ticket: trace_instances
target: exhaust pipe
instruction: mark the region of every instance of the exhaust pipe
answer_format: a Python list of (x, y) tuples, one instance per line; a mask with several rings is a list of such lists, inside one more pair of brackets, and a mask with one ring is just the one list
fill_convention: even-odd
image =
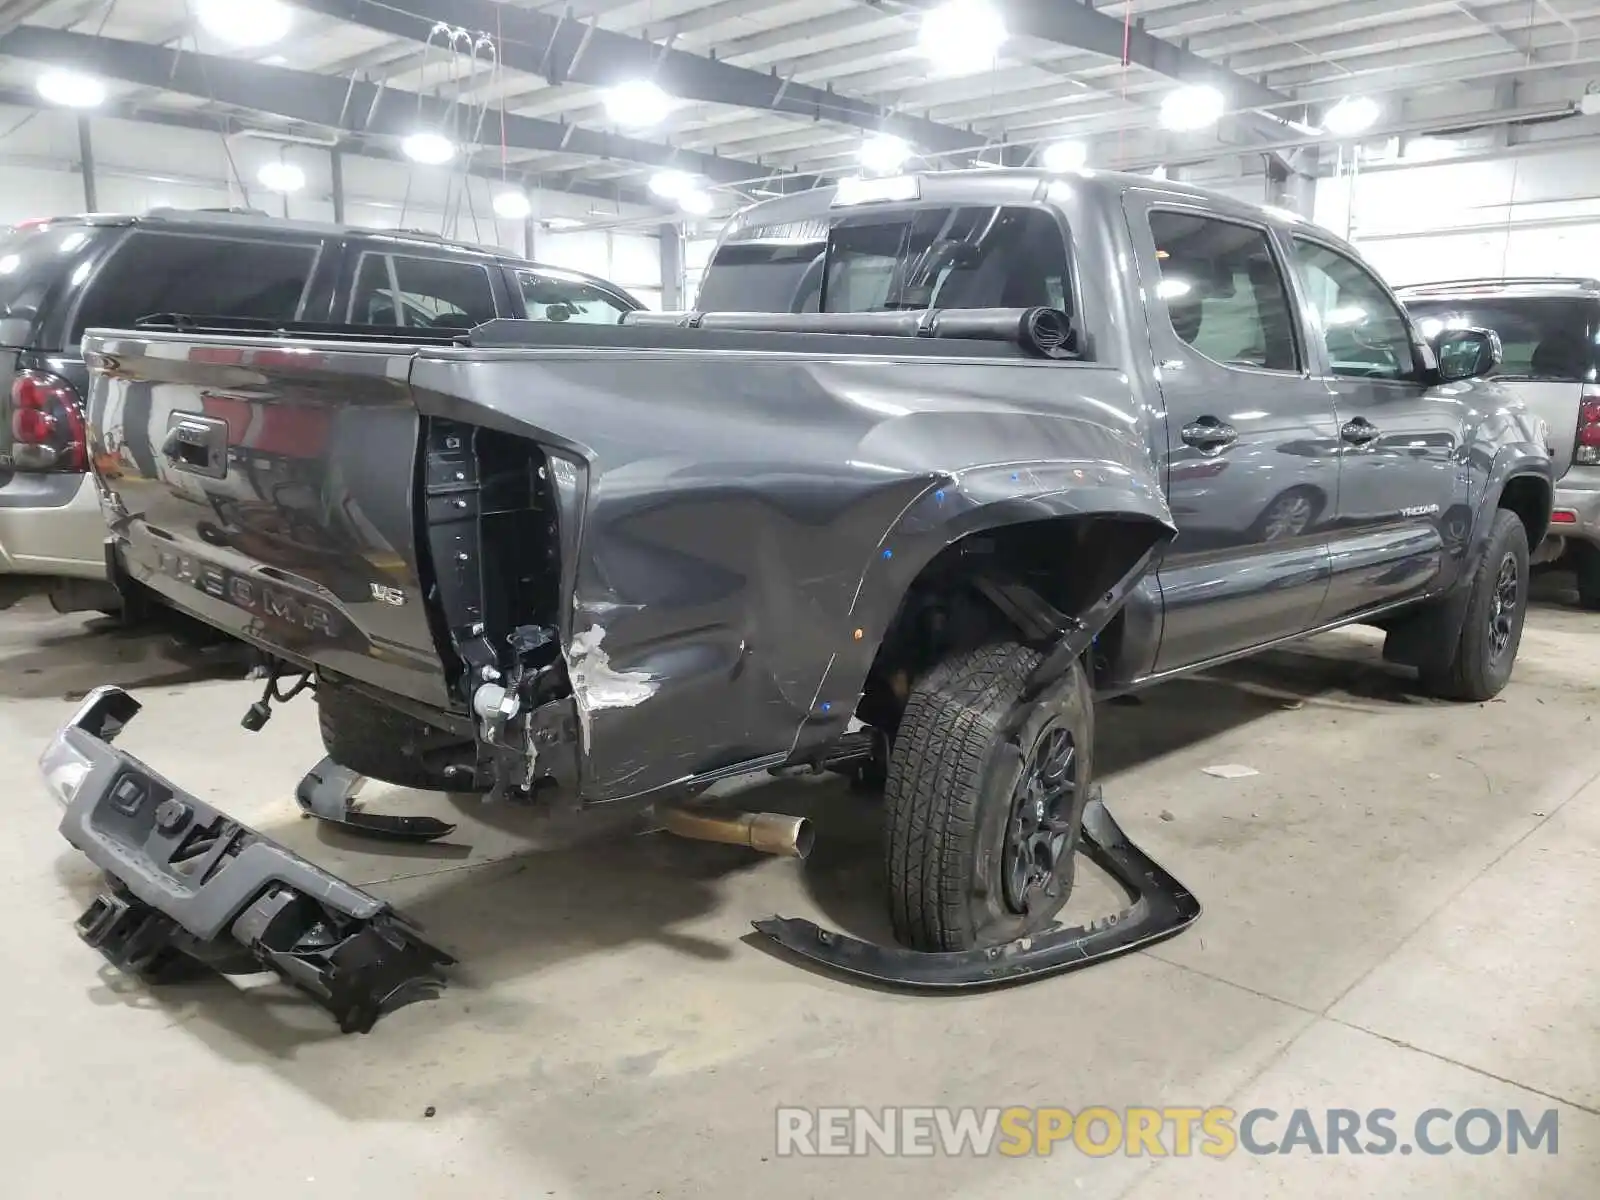
[(662, 828), (675, 835), (691, 839), (743, 846), (766, 854), (803, 859), (810, 854), (815, 837), (807, 818), (774, 813), (728, 812), (661, 805), (655, 809)]

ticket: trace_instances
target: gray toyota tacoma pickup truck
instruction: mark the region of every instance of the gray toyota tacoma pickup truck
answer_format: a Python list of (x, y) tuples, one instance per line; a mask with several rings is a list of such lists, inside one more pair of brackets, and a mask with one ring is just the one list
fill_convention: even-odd
[[(629, 314), (618, 326), (574, 328), (507, 321), (436, 338), (174, 318), (163, 328), (91, 332), (91, 444), (119, 571), (188, 612), (262, 648), (279, 667), (246, 724), (259, 725), (288, 684), (314, 689), (329, 759), (299, 797), (317, 816), (350, 819), (338, 795), (353, 775), (569, 808), (649, 804), (668, 830), (803, 854), (803, 822), (687, 803), (713, 782), (757, 771), (841, 768), (884, 786), (888, 903), (899, 946), (874, 946), (795, 920), (757, 924), (788, 949), (854, 973), (927, 986), (972, 986), (1060, 970), (1175, 932), (1198, 913), (1192, 897), (1122, 837), (1094, 795), (1092, 700), (1346, 623), (1376, 623), (1430, 691), (1466, 700), (1492, 697), (1511, 675), (1525, 611), (1528, 549), (1545, 534), (1553, 488), (1544, 432), (1511, 395), (1488, 381), (1499, 345), (1491, 330), (1451, 329), (1429, 344), (1351, 248), (1309, 224), (1174, 184), (1109, 174), (994, 171), (858, 182), (757, 204), (727, 227), (691, 314)], [(131, 966), (240, 946), (324, 998), (347, 1028), (365, 1028), (403, 981), (443, 961), (398, 915), (185, 792), (110, 744), (138, 704), (111, 688), (95, 694), (45, 753), (44, 770), (67, 809), (62, 831), (115, 881), (80, 924), (88, 939)], [(1121, 918), (1074, 931), (1057, 927), (1079, 848), (1109, 867), (1138, 900)]]

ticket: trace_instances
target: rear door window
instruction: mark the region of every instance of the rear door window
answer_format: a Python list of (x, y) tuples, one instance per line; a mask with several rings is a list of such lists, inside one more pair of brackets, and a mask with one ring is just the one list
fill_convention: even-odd
[(697, 307), (705, 311), (870, 312), (935, 308), (1048, 307), (1071, 312), (1070, 267), (1063, 230), (1046, 211), (1018, 206), (963, 206), (908, 210), (884, 209), (841, 215), (825, 225), (749, 227), (719, 247), (707, 272)]
[(1559, 297), (1492, 297), (1418, 300), (1406, 303), (1423, 336), (1430, 339), (1447, 330), (1475, 327), (1491, 329), (1499, 335), (1503, 351), (1502, 363), (1494, 373), (1499, 378), (1529, 381), (1578, 382), (1592, 380), (1596, 353), (1591, 339), (1589, 306), (1585, 301)]
[(84, 329), (99, 327), (126, 327), (149, 315), (172, 313), (292, 321), (299, 317), (321, 246), (320, 241), (265, 241), (204, 234), (177, 234), (137, 229), (116, 251), (92, 281), (74, 324), (73, 342), (79, 340)]
[(1264, 228), (1185, 212), (1152, 210), (1148, 216), (1161, 274), (1156, 290), (1176, 336), (1204, 356), (1224, 366), (1297, 372), (1299, 363), (1286, 282)]

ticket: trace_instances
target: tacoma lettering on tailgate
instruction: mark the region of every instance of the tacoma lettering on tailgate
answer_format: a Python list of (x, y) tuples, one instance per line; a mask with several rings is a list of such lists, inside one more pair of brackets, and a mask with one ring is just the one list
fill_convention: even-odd
[(161, 548), (157, 552), (157, 568), (163, 575), (190, 584), (202, 592), (264, 617), (281, 621), (332, 637), (337, 635), (340, 622), (333, 610), (193, 556)]

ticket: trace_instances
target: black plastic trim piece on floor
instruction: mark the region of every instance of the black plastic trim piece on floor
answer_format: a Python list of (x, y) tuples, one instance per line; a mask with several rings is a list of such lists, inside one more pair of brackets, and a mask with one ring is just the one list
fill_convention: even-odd
[(1201, 904), (1182, 884), (1129, 840), (1107, 810), (1097, 788), (1085, 808), (1080, 850), (1124, 889), (1132, 903), (1125, 909), (1084, 926), (1057, 929), (992, 948), (955, 952), (924, 952), (866, 942), (819, 926), (805, 919), (776, 917), (754, 923), (755, 929), (788, 951), (820, 966), (860, 979), (913, 990), (955, 991), (1017, 984), (1086, 967), (1155, 944), (1179, 934), (1201, 915)]

